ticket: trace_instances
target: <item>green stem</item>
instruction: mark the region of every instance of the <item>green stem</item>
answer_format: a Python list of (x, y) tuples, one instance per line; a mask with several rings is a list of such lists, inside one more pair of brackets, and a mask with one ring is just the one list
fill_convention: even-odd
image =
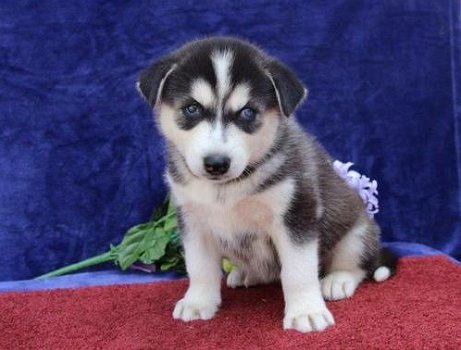
[(42, 279), (50, 277), (55, 277), (74, 272), (81, 269), (96, 265), (113, 260), (114, 258), (113, 253), (110, 251), (100, 255), (92, 257), (74, 264), (66, 266), (37, 277), (34, 279)]
[(171, 217), (175, 216), (175, 212), (171, 212), (167, 214), (156, 221), (153, 223), (156, 225), (158, 225), (165, 222), (166, 221)]

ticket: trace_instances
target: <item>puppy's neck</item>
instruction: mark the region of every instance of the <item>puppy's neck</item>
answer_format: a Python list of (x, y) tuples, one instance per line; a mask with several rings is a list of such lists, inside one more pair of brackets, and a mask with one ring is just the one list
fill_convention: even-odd
[(244, 199), (265, 191), (259, 189), (260, 185), (268, 180), (283, 164), (286, 158), (285, 154), (281, 153), (276, 155), (255, 170), (252, 175), (233, 182), (225, 183), (215, 183), (205, 179), (189, 176), (186, 181), (180, 182), (176, 181), (172, 173), (171, 168), (167, 169), (166, 177), (171, 189), (177, 205), (181, 205), (189, 203), (197, 203), (211, 205), (232, 205)]

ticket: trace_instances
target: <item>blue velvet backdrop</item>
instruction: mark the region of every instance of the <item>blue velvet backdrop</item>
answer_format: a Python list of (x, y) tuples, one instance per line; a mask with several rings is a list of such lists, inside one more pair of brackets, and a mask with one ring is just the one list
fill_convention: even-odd
[(104, 251), (110, 243), (117, 243), (127, 228), (148, 218), (153, 207), (163, 200), (166, 190), (162, 180), (163, 158), (162, 142), (154, 128), (149, 109), (138, 95), (135, 86), (136, 74), (155, 58), (189, 39), (215, 34), (234, 34), (255, 42), (293, 67), (310, 89), (310, 97), (297, 116), (337, 159), (356, 162), (358, 170), (379, 180), (381, 211), (376, 218), (382, 224), (385, 241), (419, 241), (461, 258), (460, 201), (460, 46), (460, 1), (409, 1), (404, 0), (386, 1), (262, 1), (67, 1), (51, 0), (33, 1), (3, 0), (0, 5), (0, 280), (27, 278)]

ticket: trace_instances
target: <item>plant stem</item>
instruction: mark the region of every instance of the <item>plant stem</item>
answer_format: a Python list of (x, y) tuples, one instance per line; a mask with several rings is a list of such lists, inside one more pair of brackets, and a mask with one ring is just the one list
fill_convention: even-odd
[(156, 221), (155, 220), (154, 225), (158, 225), (166, 221), (171, 217), (175, 216), (175, 212), (171, 212), (167, 214)]
[(114, 259), (113, 253), (110, 251), (97, 256), (92, 257), (74, 264), (63, 267), (40, 276), (36, 277), (37, 280), (46, 278), (51, 277), (60, 276), (66, 274), (85, 268), (106, 262), (110, 261)]

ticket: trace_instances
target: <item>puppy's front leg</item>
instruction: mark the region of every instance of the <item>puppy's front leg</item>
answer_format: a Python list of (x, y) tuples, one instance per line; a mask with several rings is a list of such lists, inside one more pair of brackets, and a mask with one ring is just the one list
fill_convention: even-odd
[(301, 332), (318, 331), (324, 330), (329, 326), (334, 324), (334, 318), (327, 308), (321, 293), (321, 289), (318, 274), (319, 265), (318, 252), (318, 243), (316, 239), (301, 243), (293, 241), (288, 232), (285, 231), (278, 234), (273, 240), (279, 255), (281, 266), (281, 279), (285, 301), (285, 315), (283, 323), (284, 329), (294, 329)]
[(220, 286), (221, 279), (220, 256), (214, 241), (211, 236), (195, 230), (186, 230), (183, 240), (185, 255), (186, 266), (190, 282), (189, 287), (183, 299), (178, 301), (173, 312), (173, 318), (185, 321), (189, 321), (197, 319), (207, 320), (213, 317), (221, 303)]

